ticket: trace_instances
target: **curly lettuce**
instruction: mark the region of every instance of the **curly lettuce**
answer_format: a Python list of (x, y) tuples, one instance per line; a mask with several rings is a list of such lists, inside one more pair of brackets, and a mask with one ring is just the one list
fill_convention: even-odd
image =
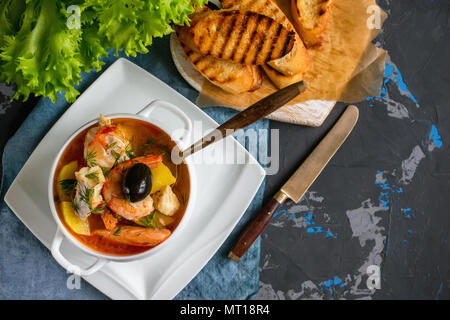
[[(194, 10), (194, 6), (203, 6), (207, 0), (62, 0), (2, 0), (0, 4), (0, 82), (14, 82), (18, 89), (13, 99), (23, 98), (25, 100), (32, 94), (50, 98), (54, 103), (58, 98), (58, 94), (64, 92), (67, 102), (73, 102), (80, 93), (73, 87), (81, 80), (80, 73), (101, 69), (102, 65), (101, 58), (107, 55), (107, 49), (112, 49), (117, 53), (123, 50), (126, 55), (135, 56), (139, 53), (147, 53), (153, 39), (173, 32), (172, 24), (183, 25), (189, 23), (189, 16)], [(72, 5), (79, 6), (81, 14), (81, 28), (69, 28), (67, 22), (71, 14), (65, 9)]]

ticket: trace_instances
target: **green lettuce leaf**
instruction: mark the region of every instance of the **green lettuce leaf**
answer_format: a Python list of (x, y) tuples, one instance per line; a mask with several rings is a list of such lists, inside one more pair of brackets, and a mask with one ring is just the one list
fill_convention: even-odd
[(64, 90), (68, 101), (73, 101), (79, 92), (72, 86), (80, 81), (81, 62), (78, 56), (80, 36), (80, 30), (68, 29), (66, 25), (66, 17), (61, 14), (60, 1), (54, 0), (37, 1), (28, 0), (23, 16), (21, 27), (15, 35), (7, 35), (3, 37), (4, 45), (1, 49), (0, 58), (2, 60), (0, 81), (13, 82), (17, 85), (17, 92), (13, 98), (18, 98), (23, 95), (25, 101), (31, 92), (38, 96), (48, 97), (54, 102), (57, 98), (57, 93)]
[[(208, 0), (45, 0), (1, 0), (0, 5), (0, 82), (14, 82), (18, 89), (13, 99), (22, 97), (25, 101), (31, 94), (50, 98), (55, 103), (59, 93), (65, 92), (65, 98), (72, 103), (80, 93), (73, 87), (81, 81), (80, 73), (95, 70), (100, 70), (103, 64), (99, 59), (107, 55), (107, 49), (114, 49), (116, 54), (123, 50), (128, 56), (135, 56), (139, 53), (146, 53), (154, 37), (161, 37), (173, 31), (171, 23), (182, 25), (190, 22), (188, 17), (194, 10), (194, 5), (204, 5)], [(65, 10), (70, 5), (79, 5), (81, 12), (81, 29), (69, 28), (66, 21), (71, 14)]]

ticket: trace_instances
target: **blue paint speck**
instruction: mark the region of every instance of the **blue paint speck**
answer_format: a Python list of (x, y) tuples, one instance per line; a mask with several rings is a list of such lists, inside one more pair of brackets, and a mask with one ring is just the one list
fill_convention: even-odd
[(280, 210), (275, 213), (273, 218), (275, 218), (281, 214), (286, 212), (286, 210), (284, 209), (282, 210)]
[(431, 129), (430, 134), (429, 136), (436, 148), (441, 148), (443, 144), (442, 139), (438, 132), (436, 125), (433, 124)]
[(315, 222), (313, 220), (313, 212), (311, 212), (304, 215), (305, 223), (308, 227), (306, 231), (307, 233), (314, 234), (324, 234), (326, 239), (327, 238), (337, 239), (337, 235), (333, 234), (329, 228), (325, 229), (321, 226), (317, 226)]
[[(382, 99), (387, 98), (388, 91), (387, 88), (387, 84), (391, 82), (391, 81), (395, 83), (402, 94), (406, 96), (410, 99), (415, 103), (418, 104), (418, 101), (408, 88), (399, 69), (393, 65), (386, 63), (385, 66), (384, 80), (383, 85), (381, 89), (380, 94), (374, 97), (367, 97), (365, 101), (371, 101), (375, 99)], [(370, 107), (373, 107), (373, 104), (370, 104)]]
[(335, 235), (328, 229), (325, 233), (326, 238), (330, 238), (337, 239), (337, 236)]
[(410, 208), (402, 208), (401, 211), (404, 217), (408, 219), (411, 219), (412, 217), (412, 209)]
[[(391, 204), (391, 199), (393, 194), (398, 194), (403, 193), (403, 189), (394, 184), (384, 183), (380, 182), (376, 180), (375, 183), (383, 192), (381, 192), (378, 198), (378, 199), (382, 206), (389, 208), (390, 202)], [(377, 171), (378, 174), (382, 174), (385, 172), (378, 170)]]
[(435, 297), (435, 300), (439, 300), (439, 297), (442, 291), (443, 285), (442, 281)]
[(313, 220), (312, 222), (313, 214), (312, 212), (307, 214), (304, 217), (305, 221), (306, 219), (306, 224), (307, 226), (314, 225), (315, 223)]
[(322, 231), (322, 227), (321, 227), (315, 226), (317, 227), (310, 227), (307, 229), (307, 233), (321, 233)]
[(333, 277), (335, 278), (326, 281), (322, 284), (320, 285), (323, 286), (324, 291), (325, 290), (328, 290), (331, 295), (333, 293), (333, 289), (337, 286), (342, 287), (340, 288), (345, 287), (345, 285), (341, 279), (339, 277), (335, 276)]

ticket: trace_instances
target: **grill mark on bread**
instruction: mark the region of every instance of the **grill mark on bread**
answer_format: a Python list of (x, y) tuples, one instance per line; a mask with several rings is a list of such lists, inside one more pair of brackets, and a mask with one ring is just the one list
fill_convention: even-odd
[(187, 56), (192, 58), (190, 59), (193, 64), (196, 65), (197, 65), (202, 58), (202, 56), (194, 57), (192, 57), (192, 54), (190, 54)]
[(225, 42), (230, 44), (229, 45), (227, 55), (227, 59), (233, 60), (233, 58), (237, 50), (238, 50), (241, 37), (245, 29), (243, 26), (243, 21), (247, 19), (246, 15), (241, 18), (241, 16), (236, 17), (232, 29), (235, 29), (236, 23), (237, 25), (237, 30), (233, 30), (235, 31), (232, 36), (227, 35), (226, 39), (225, 37)]
[(274, 38), (271, 44), (271, 46), (268, 54), (266, 60), (266, 62), (270, 60), (272, 56), (273, 51), (275, 47), (275, 43), (277, 38), (279, 37), (282, 30), (283, 29), (281, 24), (279, 24)]
[[(261, 49), (263, 44), (263, 40), (265, 39), (265, 36), (263, 36), (259, 35), (258, 39), (254, 40), (253, 36), (250, 40), (251, 43), (253, 43), (256, 41), (257, 41), (256, 52), (252, 54), (252, 61), (249, 63), (247, 64), (253, 64), (256, 62), (258, 53)], [(263, 16), (259, 16), (258, 23), (255, 30), (256, 32), (258, 29), (258, 27), (264, 28), (264, 27), (267, 23), (267, 19), (264, 19), (261, 24), (259, 23), (262, 18), (263, 20)], [(255, 36), (256, 34), (254, 33), (253, 35)]]
[(253, 27), (253, 31), (252, 29), (249, 39), (249, 41), (247, 41), (245, 48), (243, 52), (244, 52), (240, 61), (240, 63), (244, 63), (246, 58), (246, 57), (245, 53), (248, 52), (251, 42), (255, 35), (257, 31), (258, 25), (262, 17), (255, 14), (253, 14), (252, 13), (251, 18), (256, 18), (256, 22), (250, 25), (254, 26)]
[[(224, 39), (223, 38), (223, 43), (224, 43), (221, 51), (219, 55), (219, 59), (220, 58), (228, 59), (227, 48), (229, 45), (233, 46), (230, 48), (233, 49), (234, 43), (232, 43), (230, 44), (231, 35), (236, 24), (236, 23), (238, 16), (235, 15), (235, 13), (232, 17), (231, 23), (229, 25), (229, 29), (228, 29)], [(229, 13), (233, 12), (237, 12), (235, 11), (229, 11), (231, 12), (226, 12), (226, 16), (230, 15)], [(225, 53), (225, 56), (222, 55)], [(233, 51), (234, 50), (230, 51), (233, 52)]]
[(220, 15), (225, 17), (228, 16), (233, 15), (238, 12), (240, 11), (237, 10), (231, 10), (227, 11), (222, 11), (221, 10)]
[[(218, 38), (218, 37), (213, 35), (212, 38), (214, 39), (211, 42), (208, 50), (207, 53), (208, 55), (212, 50), (216, 49), (217, 50), (219, 49), (214, 47), (214, 46)], [(217, 34), (217, 28), (220, 28), (220, 26), (222, 23), (224, 19), (224, 17), (223, 16), (219, 16), (216, 26), (216, 30), (212, 33), (214, 34)], [(210, 31), (208, 28), (208, 32)], [(219, 51), (220, 53), (220, 50)]]
[[(291, 43), (293, 46), (294, 32), (292, 31), (290, 31), (287, 37), (286, 37), (281, 56), (284, 56), (288, 51), (288, 47)], [(292, 47), (291, 48), (292, 50)]]
[[(263, 45), (261, 49), (265, 54), (265, 58), (261, 61), (265, 63), (268, 61), (272, 60), (272, 56), (275, 52), (273, 50), (279, 38), (279, 35), (277, 34), (278, 26), (280, 26), (280, 24), (273, 20), (271, 20), (271, 23), (267, 29), (267, 30), (265, 34), (265, 41), (264, 39)], [(283, 28), (283, 26), (280, 31), (280, 33)]]
[[(249, 12), (246, 12), (242, 23), (240, 26), (239, 32), (238, 39), (235, 49), (231, 57), (232, 60), (236, 59), (235, 58), (235, 56), (238, 50), (237, 49), (242, 41), (243, 40), (243, 36), (247, 28), (248, 22), (253, 13)], [(245, 51), (244, 54), (245, 56)]]
[[(232, 23), (228, 24), (227, 35), (227, 39), (231, 34), (232, 30), (233, 30), (236, 18), (234, 16), (232, 19)], [(223, 41), (220, 48), (218, 57), (221, 58), (224, 51), (224, 47), (226, 47), (226, 41)], [(230, 15), (223, 15), (223, 17), (227, 17)]]
[[(261, 15), (259, 15), (257, 20), (256, 23), (256, 27), (251, 37), (250, 36), (250, 41), (249, 50), (251, 50), (252, 44), (256, 44), (256, 52), (251, 55), (247, 55), (245, 61), (247, 64), (251, 64), (255, 63), (257, 57), (257, 53), (261, 50), (262, 42), (264, 39), (264, 35), (262, 38), (258, 33), (258, 28), (265, 25), (267, 20)], [(252, 60), (247, 62), (247, 58), (252, 58)], [(250, 52), (252, 51), (248, 51), (246, 52)]]
[(286, 76), (280, 72), (269, 65), (265, 65), (265, 67), (276, 73), (277, 75), (282, 76)]

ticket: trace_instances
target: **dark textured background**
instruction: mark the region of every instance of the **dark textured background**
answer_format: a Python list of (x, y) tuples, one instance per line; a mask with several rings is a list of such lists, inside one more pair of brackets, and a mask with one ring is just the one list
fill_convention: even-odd
[[(390, 52), (386, 66), (385, 84), (381, 95), (357, 104), (360, 110), (360, 119), (352, 134), (299, 204), (287, 203), (262, 236), (260, 291), (257, 298), (279, 299), (330, 298), (449, 299), (450, 295), (450, 225), (449, 198), (450, 156), (448, 140), (450, 113), (447, 104), (450, 97), (450, 2), (442, 0), (386, 0), (377, 2), (390, 14), (376, 43)], [(271, 121), (272, 129), (280, 129), (280, 174), (267, 178), (266, 196), (271, 197), (324, 135), (342, 112), (345, 106), (339, 103), (321, 128), (308, 128)], [(2, 149), (7, 140), (17, 129), (39, 99), (33, 98), (26, 102), (8, 102), (15, 89), (0, 83), (0, 145)], [(381, 266), (381, 290), (369, 290), (366, 285), (367, 269), (371, 265)]]

